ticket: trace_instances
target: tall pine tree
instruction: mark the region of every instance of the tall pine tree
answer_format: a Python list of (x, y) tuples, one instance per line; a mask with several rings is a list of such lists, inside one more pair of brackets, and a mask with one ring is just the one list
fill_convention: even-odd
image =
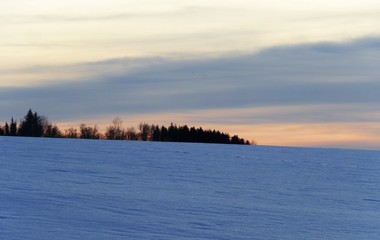
[(9, 136), (10, 135), (10, 131), (8, 123), (6, 121), (4, 128), (4, 134), (5, 136)]
[(21, 122), (20, 124), (19, 133), (20, 136), (35, 137), (39, 137), (43, 136), (43, 130), (44, 130), (42, 118), (35, 112), (34, 114), (30, 108), (27, 114)]
[(17, 134), (17, 123), (18, 122), (14, 121), (13, 117), (12, 117), (9, 129), (10, 133), (8, 134), (11, 136), (16, 136)]

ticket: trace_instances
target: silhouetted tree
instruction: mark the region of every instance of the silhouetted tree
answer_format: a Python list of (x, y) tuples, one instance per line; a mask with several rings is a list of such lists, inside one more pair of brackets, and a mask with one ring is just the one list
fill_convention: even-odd
[[(149, 140), (156, 141), (188, 142), (214, 143), (219, 143), (228, 144), (232, 143), (237, 144), (249, 144), (249, 142), (242, 139), (237, 136), (230, 137), (230, 135), (219, 131), (213, 130), (203, 130), (203, 128), (197, 128), (193, 127), (189, 128), (187, 125), (181, 126), (171, 123), (171, 125), (167, 128), (164, 126), (160, 127), (153, 125), (150, 127), (150, 131), (151, 137), (146, 138)], [(140, 124), (140, 128), (141, 130), (144, 124)], [(145, 126), (149, 126), (147, 123)]]
[(55, 125), (50, 124), (52, 123), (48, 123), (46, 127), (45, 125), (44, 136), (45, 137), (54, 138), (58, 138), (62, 137), (62, 134), (58, 127)]
[(82, 123), (80, 126), (80, 138), (85, 139), (100, 139), (100, 134), (96, 125), (93, 127), (88, 127), (84, 124)]
[(35, 137), (39, 137), (43, 136), (44, 132), (44, 129), (47, 123), (47, 121), (46, 117), (42, 116), (39, 116), (36, 111), (34, 114), (34, 129), (33, 127), (34, 135)]
[(144, 123), (140, 123), (139, 126), (140, 135), (140, 139), (143, 141), (145, 141), (149, 140), (151, 133), (151, 129), (149, 125), (150, 124)]
[(164, 126), (162, 126), (160, 130), (160, 141), (168, 141), (169, 136), (168, 131), (168, 129)]
[[(171, 123), (169, 127), (154, 125), (150, 125), (146, 123), (139, 123), (137, 132), (134, 127), (129, 128), (125, 131), (122, 126), (122, 120), (117, 117), (113, 120), (112, 125), (108, 127), (104, 136), (100, 133), (96, 125), (93, 127), (89, 127), (82, 123), (79, 130), (72, 128), (66, 129), (64, 134), (62, 134), (58, 127), (50, 123), (45, 116), (41, 116), (30, 109), (20, 122), (19, 127), (17, 123), (12, 117), (10, 125), (6, 122), (4, 127), (0, 127), (0, 135), (12, 136), (21, 135), (19, 136), (41, 137), (58, 137), (75, 138), (98, 139), (106, 137), (107, 139), (122, 140), (162, 141), (185, 142), (215, 143), (234, 144), (250, 144), (250, 142), (238, 137), (238, 135), (231, 136), (228, 134), (215, 130), (191, 127), (184, 125), (182, 126)], [(252, 144), (257, 144), (253, 139)]]
[(153, 124), (151, 128), (153, 129), (152, 136), (152, 141), (161, 141), (161, 131), (158, 125), (154, 126)]
[(138, 140), (138, 135), (134, 127), (131, 127), (127, 129), (126, 134), (126, 140)]
[(26, 116), (25, 116), (23, 121), (21, 121), (20, 125), (19, 134), (22, 136), (33, 136), (34, 134), (34, 128), (35, 122), (34, 115), (31, 109), (29, 109), (29, 110)]
[(65, 132), (64, 137), (69, 138), (78, 138), (78, 133), (77, 129), (75, 129), (71, 127), (71, 128), (65, 130)]
[(107, 130), (105, 134), (106, 138), (110, 140), (125, 140), (126, 138), (126, 134), (122, 126), (122, 120), (118, 117), (117, 117), (113, 120), (113, 124), (107, 128)]
[(11, 136), (17, 136), (17, 123), (18, 122), (14, 121), (13, 117), (12, 117), (9, 129), (10, 133), (8, 134)]
[(234, 144), (244, 144), (244, 142), (245, 144), (244, 139), (241, 139), (237, 136), (239, 135), (234, 135), (231, 139), (231, 143)]
[(20, 124), (19, 133), (20, 136), (35, 137), (39, 137), (43, 136), (44, 130), (44, 125), (46, 122), (46, 118), (42, 117), (37, 114), (37, 112), (33, 113), (31, 109), (30, 108), (27, 114), (21, 122)]
[(172, 123), (171, 124), (168, 128), (168, 136), (167, 140), (169, 141), (178, 142), (177, 134), (177, 130), (178, 130), (176, 125)]
[(8, 123), (6, 121), (4, 128), (4, 134), (5, 136), (9, 136), (10, 135), (10, 131)]

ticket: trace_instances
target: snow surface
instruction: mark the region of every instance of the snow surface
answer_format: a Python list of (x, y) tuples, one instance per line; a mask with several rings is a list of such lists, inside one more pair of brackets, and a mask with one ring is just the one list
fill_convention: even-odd
[(199, 144), (80, 140), (72, 139), (45, 139), (1, 137), (0, 145), (0, 239), (82, 239), (270, 239), (380, 239), (380, 151), (375, 151), (247, 146)]

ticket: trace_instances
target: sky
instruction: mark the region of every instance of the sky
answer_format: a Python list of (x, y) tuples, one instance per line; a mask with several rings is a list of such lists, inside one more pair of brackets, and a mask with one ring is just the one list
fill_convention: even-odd
[(0, 11), (0, 124), (14, 117), (19, 120), (31, 108), (63, 128), (78, 127), (80, 123), (97, 124), (103, 131), (117, 115), (122, 119), (125, 127), (135, 126), (140, 122), (163, 124), (177, 123), (211, 128), (235, 134), (263, 145), (303, 146), (380, 149), (380, 4), (379, 0), (346, 1), (276, 0), (259, 1), (255, 0), (191, 0), (82, 0), (50, 1), (2, 0)]

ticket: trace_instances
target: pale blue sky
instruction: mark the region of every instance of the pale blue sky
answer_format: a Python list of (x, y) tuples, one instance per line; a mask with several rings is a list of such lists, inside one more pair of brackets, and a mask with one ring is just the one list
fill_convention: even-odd
[(106, 126), (115, 116), (121, 116), (127, 125), (147, 120), (160, 124), (175, 121), (181, 124), (204, 125), (238, 133), (249, 139), (254, 138), (261, 144), (299, 145), (377, 148), (380, 144), (380, 110), (378, 106), (380, 87), (378, 60), (380, 56), (380, 2), (371, 0), (357, 1), (303, 1), (299, 0), (283, 1), (177, 1), (133, 1), (109, 0), (83, 1), (5, 0), (0, 11), (0, 63), (0, 121), (7, 121), (11, 116), (20, 117), (31, 107), (64, 126), (74, 126), (82, 121)]

